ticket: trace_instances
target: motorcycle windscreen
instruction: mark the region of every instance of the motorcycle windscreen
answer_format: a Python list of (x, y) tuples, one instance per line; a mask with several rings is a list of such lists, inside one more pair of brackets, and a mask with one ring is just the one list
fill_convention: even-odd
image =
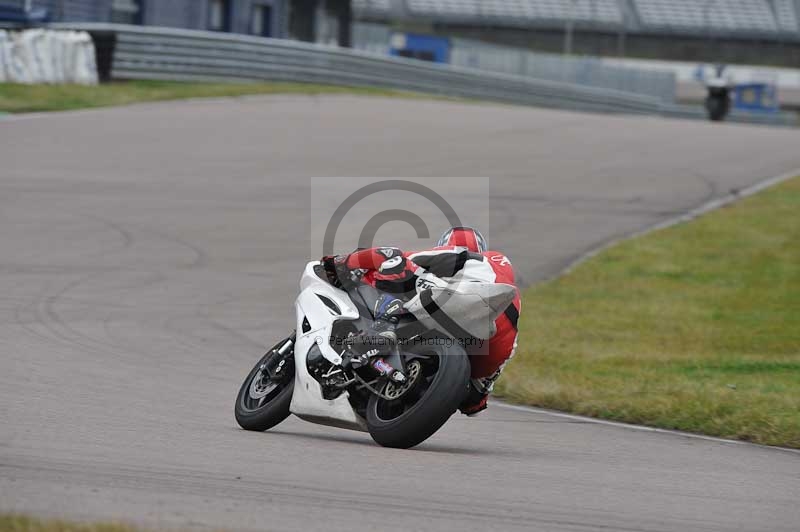
[(406, 304), (405, 308), (413, 314), (421, 324), (431, 329), (438, 330), (455, 339), (465, 339), (471, 337), (482, 339), (490, 339), (496, 332), (495, 321), (513, 301), (517, 290), (511, 285), (496, 283), (470, 282), (462, 282), (444, 287), (433, 287), (420, 292)]

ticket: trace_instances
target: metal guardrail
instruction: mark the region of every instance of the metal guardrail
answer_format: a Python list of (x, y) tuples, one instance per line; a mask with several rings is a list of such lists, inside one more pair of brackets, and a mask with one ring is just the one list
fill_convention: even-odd
[(616, 90), (655, 97), (665, 102), (675, 102), (676, 75), (672, 72), (639, 69), (632, 67), (621, 67), (604, 64), (600, 58), (583, 56), (569, 56), (537, 52), (473, 40), (456, 38), (451, 40), (450, 63), (454, 65), (519, 75), (535, 78)]
[(685, 116), (687, 111), (665, 103), (654, 97), (595, 87), (590, 87), (447, 65), (434, 64), (411, 59), (387, 57), (346, 49), (291, 41), (232, 34), (166, 28), (92, 23), (61, 23), (49, 25), (53, 28), (85, 30), (94, 36), (114, 36), (110, 70), (111, 79), (153, 79), (187, 81), (283, 81), (373, 87), (563, 109), (602, 112)]
[(656, 113), (660, 110), (658, 99), (609, 89), (600, 89), (465, 68), (431, 64), (411, 59), (385, 57), (357, 51), (313, 44), (240, 35), (177, 29), (89, 23), (54, 24), (49, 27), (85, 30), (92, 34), (113, 33), (116, 37), (111, 72), (111, 79), (158, 79), (212, 81), (226, 80), (249, 81), (270, 80), (352, 85), (414, 91), (451, 96), (574, 109), (615, 112)]
[[(637, 68), (633, 66), (622, 66), (606, 64), (600, 57), (579, 56), (569, 56), (538, 52), (470, 39), (448, 38), (449, 46), (448, 63), (452, 65), (565, 83), (596, 87), (652, 96), (666, 102), (675, 102), (676, 76), (672, 71)], [(355, 22), (352, 27), (352, 38), (353, 48), (378, 55), (389, 55), (392, 36), (405, 36), (404, 32), (395, 32), (387, 25), (362, 22)]]

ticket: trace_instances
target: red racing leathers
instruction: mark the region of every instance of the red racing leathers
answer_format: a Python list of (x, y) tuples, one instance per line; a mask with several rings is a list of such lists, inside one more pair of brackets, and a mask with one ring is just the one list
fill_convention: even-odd
[[(479, 254), (457, 247), (439, 247), (424, 251), (404, 252), (394, 247), (378, 247), (356, 251), (345, 258), (347, 268), (366, 270), (362, 280), (381, 290), (392, 293), (413, 295), (418, 285), (424, 282), (426, 276), (433, 275), (445, 280), (457, 276), (468, 281), (494, 282), (516, 286), (512, 264), (504, 254), (494, 251), (489, 251)], [(493, 382), (499, 375), (505, 362), (513, 356), (517, 342), (517, 325), (521, 302), (518, 290), (513, 302), (495, 322), (496, 332), (489, 342), (488, 348), (470, 353), (472, 378), (481, 382), (485, 390), (489, 391)]]

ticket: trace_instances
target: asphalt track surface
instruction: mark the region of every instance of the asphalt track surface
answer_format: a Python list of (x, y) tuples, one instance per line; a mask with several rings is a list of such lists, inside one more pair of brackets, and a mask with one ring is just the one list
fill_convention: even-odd
[(459, 176), (491, 176), (491, 240), (510, 255), (527, 284), (554, 274), (587, 249), (689, 210), (708, 200), (800, 166), (800, 138), (795, 130), (632, 117), (603, 116), (501, 106), (342, 96), (274, 97), (159, 104), (0, 120), (0, 510), (83, 519), (121, 519), (154, 526), (268, 530), (489, 530), (796, 531), (800, 522), (800, 455), (773, 449), (634, 430), (495, 406), (477, 419), (454, 417), (442, 431), (415, 450), (380, 449), (366, 434), (318, 426), (292, 418), (269, 433), (238, 430), (231, 411), (240, 380), (265, 348), (290, 328), (299, 267), (311, 255), (307, 235), (317, 228), (308, 215), (309, 178), (320, 176), (434, 176), (436, 182)]

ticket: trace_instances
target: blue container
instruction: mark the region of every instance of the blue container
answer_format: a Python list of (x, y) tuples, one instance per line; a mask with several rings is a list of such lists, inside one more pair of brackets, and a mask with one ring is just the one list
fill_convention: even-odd
[(450, 41), (444, 37), (398, 32), (391, 36), (389, 53), (393, 56), (397, 56), (429, 61), (439, 63), (449, 63)]
[(733, 108), (739, 110), (751, 112), (771, 113), (779, 111), (779, 105), (777, 95), (777, 89), (774, 84), (762, 83), (746, 83), (736, 85), (733, 90), (732, 98)]

